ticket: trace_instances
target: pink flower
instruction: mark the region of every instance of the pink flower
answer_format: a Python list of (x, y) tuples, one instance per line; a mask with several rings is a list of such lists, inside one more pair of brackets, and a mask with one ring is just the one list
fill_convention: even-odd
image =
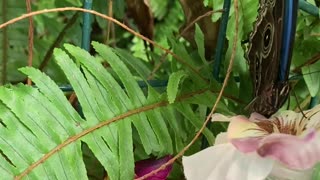
[[(135, 171), (136, 177), (134, 178), (138, 178), (143, 176), (158, 168), (165, 163), (169, 161), (172, 157), (173, 156), (169, 155), (159, 159), (155, 159), (153, 158), (139, 161), (135, 163)], [(146, 179), (147, 180), (166, 180), (167, 177), (172, 169), (172, 165), (168, 166), (167, 165), (166, 169), (162, 170), (161, 171)]]
[(185, 176), (189, 180), (207, 180), (211, 179), (232, 180), (262, 180), (267, 178), (272, 179), (287, 179), (306, 180), (311, 178), (312, 174), (313, 168), (320, 160), (320, 104), (314, 108), (303, 113), (298, 113), (291, 111), (284, 111), (275, 115), (268, 119), (256, 113), (251, 114), (249, 119), (243, 116), (236, 116), (229, 118), (219, 114), (213, 115), (212, 120), (229, 120), (230, 122), (227, 132), (219, 134), (216, 139), (215, 145), (188, 157), (183, 157), (183, 163)]

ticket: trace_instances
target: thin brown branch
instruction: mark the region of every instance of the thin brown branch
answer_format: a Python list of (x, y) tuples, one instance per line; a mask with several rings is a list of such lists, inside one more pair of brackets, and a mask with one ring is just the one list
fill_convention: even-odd
[(79, 11), (93, 14), (100, 17), (113, 22), (126, 30), (135, 36), (143, 40), (148, 42), (158, 48), (171, 55), (178, 61), (189, 69), (197, 75), (204, 81), (207, 81), (205, 77), (204, 77), (199, 73), (196, 70), (193, 66), (189, 64), (177, 55), (168, 49), (164, 47), (135, 31), (131, 29), (124, 24), (115, 19), (103, 14), (93, 10), (89, 10), (81, 8), (73, 7), (66, 7), (62, 8), (59, 8), (47, 9), (36, 11), (35, 11), (31, 13), (24, 14), (16, 18), (10, 20), (0, 25), (0, 29), (14, 23), (23, 19), (31, 17), (37, 15), (54, 12), (73, 11)]
[(210, 16), (215, 13), (222, 13), (225, 11), (222, 9), (218, 10), (212, 11), (214, 10), (209, 11), (202, 15), (198, 17), (189, 24), (183, 29), (179, 35), (179, 37), (181, 36), (194, 25), (200, 20), (208, 16)]
[[(34, 28), (33, 18), (31, 15), (29, 18), (29, 23), (28, 40), (29, 41), (28, 48), (28, 66), (31, 67), (32, 67), (33, 61), (33, 50)], [(30, 0), (26, 0), (26, 2), (27, 12), (30, 13), (32, 12), (31, 5), (31, 4)], [(30, 78), (27, 78), (27, 84), (29, 85), (33, 84), (32, 83)]]
[(50, 60), (52, 56), (54, 48), (58, 47), (61, 42), (63, 39), (63, 38), (67, 32), (74, 24), (79, 16), (79, 12), (76, 12), (71, 18), (59, 34), (58, 36), (48, 50), (45, 55), (39, 67), (39, 70), (44, 71), (42, 70), (46, 67)]
[(310, 103), (311, 99), (311, 95), (309, 95), (305, 98), (304, 99), (300, 104), (297, 100), (297, 104), (295, 108), (294, 109), (295, 112), (302, 112), (301, 108), (302, 109), (306, 109)]
[(137, 180), (142, 180), (146, 179), (151, 176), (166, 168), (167, 166), (172, 164), (186, 152), (195, 142), (200, 136), (206, 127), (207, 123), (209, 122), (211, 118), (213, 113), (214, 113), (219, 102), (221, 98), (230, 76), (236, 52), (238, 37), (239, 24), (238, 19), (239, 19), (238, 4), (238, 0), (234, 0), (235, 18), (235, 33), (233, 41), (233, 47), (229, 65), (227, 71), (227, 73), (222, 86), (221, 90), (213, 107), (210, 113), (207, 117), (206, 120), (201, 128), (197, 133), (190, 143), (185, 147), (174, 157), (157, 169), (141, 177), (136, 179)]
[(319, 37), (320, 35), (320, 33), (311, 33), (310, 36), (315, 36)]
[[(107, 30), (106, 40), (106, 44), (110, 43), (109, 42), (110, 35), (112, 23), (111, 21), (108, 21)], [(108, 15), (111, 17), (113, 17), (113, 0), (107, 0), (109, 1), (108, 6), (109, 6), (108, 9)]]

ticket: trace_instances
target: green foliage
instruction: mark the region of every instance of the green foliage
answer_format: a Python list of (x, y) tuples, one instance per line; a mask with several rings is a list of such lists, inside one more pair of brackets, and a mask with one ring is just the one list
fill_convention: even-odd
[[(123, 19), (123, 18), (125, 14), (125, 0), (116, 0), (118, 1), (113, 1), (112, 6), (113, 4), (113, 9), (114, 17), (118, 19)], [(92, 1), (93, 5), (93, 9), (99, 12), (104, 14), (109, 15), (109, 2), (111, 2), (107, 0), (105, 1)], [(107, 27), (107, 25), (108, 21), (99, 17), (93, 17), (97, 22), (102, 29), (108, 28)]]
[(174, 102), (177, 95), (179, 84), (182, 83), (183, 79), (187, 74), (186, 73), (182, 71), (177, 71), (179, 72), (174, 72), (170, 77), (168, 82), (167, 89), (168, 99), (169, 103), (173, 103)]
[[(68, 44), (54, 51), (55, 61), (49, 63), (45, 74), (33, 68), (20, 68), (21, 72), (30, 77), (35, 84), (35, 88), (20, 84), (16, 86), (9, 85), (0, 87), (0, 147), (1, 151), (0, 162), (0, 175), (5, 179), (11, 179), (29, 169), (31, 170), (24, 178), (35, 179), (51, 178), (56, 179), (102, 179), (106, 171), (110, 179), (132, 179), (134, 175), (134, 161), (154, 156), (158, 157), (169, 154), (175, 154), (188, 144), (196, 132), (200, 129), (222, 86), (212, 76), (212, 61), (205, 58), (205, 35), (196, 24), (194, 38), (197, 48), (192, 47), (185, 40), (176, 38), (184, 19), (182, 9), (178, 1), (160, 0), (151, 0), (149, 5), (155, 17), (154, 40), (161, 45), (170, 48), (179, 58), (164, 56), (162, 50), (156, 49), (152, 52), (146, 49), (142, 40), (115, 26), (114, 41), (118, 47), (114, 48), (93, 42), (95, 57), (76, 46)], [(240, 41), (247, 40), (257, 16), (258, 0), (244, 0), (239, 2), (239, 35), (233, 71), (225, 91), (216, 111), (225, 114), (244, 114), (243, 109), (251, 99), (252, 91), (246, 60), (244, 56), (247, 47)], [(59, 14), (53, 13), (34, 17), (35, 23), (35, 51), (34, 66), (38, 66), (54, 40), (55, 41), (68, 20), (73, 16), (75, 12), (64, 12)], [(8, 27), (9, 48), (5, 49), (0, 43), (0, 54), (7, 50), (8, 70), (7, 81), (21, 81), (25, 76), (17, 73), (16, 69), (26, 65), (27, 30), (28, 24), (26, 20)], [(298, 67), (318, 52), (319, 38), (309, 35), (320, 31), (318, 19), (301, 12), (299, 15), (296, 41), (292, 68)], [(319, 94), (319, 72), (319, 65), (316, 63), (302, 68), (303, 80), (298, 82), (293, 90), (297, 90), (298, 100), (304, 100), (310, 93), (313, 97)], [(235, 28), (235, 13), (232, 6), (226, 34), (228, 42), (225, 47), (225, 56), (220, 75), (224, 78), (231, 55)], [(72, 107), (57, 85), (61, 83), (71, 83), (82, 109), (83, 117)], [(81, 6), (81, 1), (63, 0), (34, 2), (32, 10), (68, 6)], [(58, 45), (67, 42), (80, 45), (81, 29), (81, 19), (76, 19), (73, 26), (66, 33), (63, 39)], [(104, 42), (107, 29), (107, 21), (100, 18), (93, 18), (94, 39)], [(6, 12), (9, 19), (25, 12), (24, 2), (6, 1), (7, 5), (15, 8)], [(203, 134), (211, 145), (214, 141), (215, 135), (226, 129), (225, 124), (214, 123), (213, 133), (206, 128)], [(125, 0), (113, 1), (114, 17), (118, 19), (125, 19)], [(156, 88), (147, 83), (152, 72), (156, 80), (168, 80), (168, 87)], [(98, 11), (107, 14), (109, 1), (93, 1), (93, 8)], [(207, 0), (203, 2), (215, 10), (222, 9), (223, 1)], [(193, 153), (200, 149), (199, 139), (186, 154)], [(216, 22), (222, 14), (218, 13), (211, 17)], [(147, 87), (141, 88), (137, 80), (145, 82)], [(154, 66), (162, 64), (161, 68), (154, 73)], [(293, 107), (297, 104), (293, 99), (289, 107)], [(4, 41), (4, 36), (0, 32), (0, 40)], [(39, 161), (36, 167), (32, 166)], [(234, 80), (239, 76), (239, 81)], [(151, 58), (147, 59), (147, 53)], [(1, 18), (4, 13), (0, 13)]]
[(163, 19), (166, 14), (168, 10), (168, 8), (167, 8), (169, 5), (169, 0), (150, 0), (150, 7), (153, 13), (156, 18), (161, 20), (162, 19)]
[[(318, 48), (317, 48), (320, 44), (320, 40), (319, 36), (314, 36), (311, 34), (316, 34), (320, 32), (320, 27), (318, 22), (318, 18), (314, 17), (303, 12), (301, 12), (298, 17), (297, 26), (297, 37), (295, 42), (295, 46), (293, 51), (292, 68), (294, 68), (295, 72), (299, 72), (299, 74), (303, 74), (303, 81), (299, 81), (298, 85), (300, 84), (307, 87), (309, 89), (300, 89), (296, 93), (300, 96), (299, 99), (300, 101), (304, 100), (309, 93), (305, 93), (306, 90), (310, 92), (311, 96), (315, 96), (319, 95), (319, 63), (308, 63), (308, 61), (312, 60), (315, 55), (318, 54)], [(296, 78), (298, 74), (293, 74), (291, 78)], [(303, 67), (300, 66), (304, 64), (308, 64)]]
[(204, 36), (199, 26), (197, 25), (196, 24), (195, 33), (195, 39), (198, 49), (198, 53), (204, 65), (208, 66), (208, 62), (206, 61), (205, 54), (204, 40)]
[[(162, 13), (162, 11), (168, 12), (161, 18), (156, 16), (157, 20), (155, 24), (154, 33), (154, 41), (155, 41), (159, 44), (165, 47), (169, 47), (168, 42), (168, 37), (173, 37), (173, 34), (177, 34), (179, 31), (179, 29), (183, 22), (184, 18), (182, 9), (179, 3), (179, 1), (169, 1), (166, 3), (167, 0), (152, 0), (152, 2), (150, 2), (150, 6), (151, 10), (156, 11), (160, 11), (158, 12)], [(130, 49), (134, 54), (134, 56), (147, 60), (146, 53), (146, 51), (142, 40), (136, 37), (134, 37), (132, 41), (133, 44)], [(156, 48), (154, 51), (158, 54), (164, 53), (163, 52), (163, 51), (159, 49)], [(163, 10), (165, 4), (166, 6), (166, 11), (164, 8)]]
[[(0, 72), (1, 80), (1, 85), (8, 81), (12, 82), (13, 81), (17, 81), (25, 77), (20, 73), (18, 73), (17, 68), (22, 67), (27, 65), (27, 43), (28, 37), (24, 35), (28, 34), (28, 29), (26, 28), (29, 22), (25, 21), (21, 21), (6, 28), (0, 31), (0, 49), (1, 63), (0, 61), (1, 68)], [(11, 19), (17, 16), (17, 14), (21, 14), (25, 13), (25, 1), (16, 1), (5, 0), (0, 2), (0, 22), (2, 23)]]
[[(173, 153), (179, 150), (185, 145), (187, 136), (186, 131), (197, 130), (201, 127), (202, 122), (192, 109), (191, 104), (180, 101), (169, 105), (161, 93), (149, 86), (147, 96), (142, 90), (127, 67), (121, 59), (126, 58), (115, 50), (98, 43), (93, 43), (93, 46), (100, 56), (94, 57), (80, 48), (70, 45), (65, 45), (66, 52), (60, 49), (55, 49), (54, 55), (57, 63), (72, 86), (82, 107), (83, 118), (75, 111), (57, 85), (47, 76), (38, 70), (29, 67), (21, 68), (21, 71), (32, 79), (37, 88), (23, 85), (0, 87), (0, 115), (2, 127), (0, 129), (1, 139), (0, 148), (3, 154), (0, 159), (3, 168), (0, 171), (3, 178), (10, 179), (16, 176), (24, 175), (29, 178), (36, 179), (47, 177), (55, 177), (55, 179), (86, 179), (86, 167), (91, 164), (85, 164), (82, 155), (83, 148), (81, 142), (86, 144), (108, 173), (109, 179), (132, 179), (134, 172), (134, 145), (141, 145), (145, 153), (159, 156)], [(100, 58), (108, 62), (114, 71), (113, 75), (98, 62)], [(204, 135), (208, 138), (209, 142), (213, 142), (213, 134), (206, 129)], [(181, 71), (172, 75), (169, 79), (180, 81)], [(75, 64), (68, 54), (81, 64), (81, 69)], [(119, 119), (119, 121), (108, 124), (109, 120)], [(170, 91), (176, 91), (178, 87), (172, 87)], [(202, 93), (196, 96), (201, 99)], [(42, 163), (33, 166), (37, 161)], [(137, 131), (136, 135), (132, 132)], [(27, 170), (26, 174), (22, 173)]]
[[(12, 82), (17, 83), (23, 81), (26, 77), (17, 70), (19, 68), (27, 65), (28, 55), (28, 30), (29, 26), (28, 19), (17, 22), (7, 27), (7, 30), (1, 31), (0, 36), (0, 52), (1, 60), (0, 64), (1, 68), (1, 84)], [(44, 57), (50, 47), (57, 38), (63, 28), (62, 24), (67, 24), (64, 21), (72, 16), (75, 12), (68, 12), (59, 14), (53, 13), (46, 14), (33, 17), (34, 19), (34, 41), (33, 62), (33, 66), (38, 67), (44, 59)], [(26, 6), (24, 1), (14, 0), (5, 0), (0, 2), (0, 22), (2, 23), (26, 13)], [(32, 11), (57, 7), (76, 6), (81, 6), (81, 0), (52, 0), (48, 1), (41, 1), (32, 4)], [(80, 44), (81, 29), (74, 25), (69, 31), (67, 31), (61, 43), (66, 42), (71, 42), (76, 44)], [(49, 67), (46, 71), (51, 77), (60, 82), (65, 82), (64, 76), (61, 76), (62, 72), (58, 69), (57, 65), (53, 63), (49, 63)], [(6, 73), (2, 75), (2, 73), (6, 68)], [(81, 24), (78, 20), (75, 24)]]
[(316, 180), (320, 178), (320, 164), (319, 164), (315, 166), (314, 171), (312, 178), (312, 180)]
[[(224, 0), (212, 0), (210, 4), (213, 8), (214, 10), (218, 10), (223, 9), (223, 6)], [(212, 17), (212, 20), (215, 22), (220, 19), (221, 15), (221, 13), (214, 13)]]
[(320, 85), (320, 67), (319, 69), (320, 62), (318, 62), (316, 63), (302, 68), (303, 77), (308, 88), (311, 96), (315, 97), (319, 91)]

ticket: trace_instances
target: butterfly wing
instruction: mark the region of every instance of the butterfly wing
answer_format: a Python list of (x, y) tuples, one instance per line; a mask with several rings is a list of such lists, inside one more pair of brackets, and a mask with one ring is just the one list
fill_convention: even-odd
[(286, 82), (278, 84), (278, 74), (279, 70), (282, 41), (283, 27), (284, 5), (284, 0), (260, 0), (259, 15), (255, 24), (254, 29), (249, 38), (249, 45), (247, 55), (251, 77), (254, 82), (254, 100), (250, 104), (249, 108), (251, 112), (257, 112), (266, 116), (269, 116), (277, 111), (278, 108), (282, 106), (286, 98), (287, 94), (284, 96), (285, 98), (278, 99), (280, 93), (289, 92)]
[(259, 96), (266, 87), (273, 83), (277, 79), (279, 67), (280, 59), (281, 36), (282, 34), (282, 20), (284, 12), (283, 11), (283, 2), (282, 0), (275, 2), (275, 0), (260, 0), (259, 15), (255, 24), (254, 29), (251, 34), (249, 40), (249, 45), (247, 55), (251, 76), (254, 82), (254, 88), (255, 96)]

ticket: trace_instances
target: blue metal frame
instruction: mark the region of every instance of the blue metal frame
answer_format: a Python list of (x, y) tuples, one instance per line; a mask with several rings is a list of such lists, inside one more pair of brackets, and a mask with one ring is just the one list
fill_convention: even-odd
[[(93, 16), (89, 13), (83, 13), (83, 19), (82, 34), (82, 38), (81, 47), (87, 51), (91, 50), (90, 49), (90, 42), (91, 36), (90, 38), (91, 30), (91, 16)], [(85, 0), (83, 1), (84, 7), (84, 9), (91, 10), (92, 8), (92, 0)]]
[(231, 4), (231, 0), (224, 0), (223, 13), (221, 19), (221, 24), (220, 24), (218, 36), (217, 43), (214, 60), (213, 73), (214, 78), (218, 81), (219, 81), (220, 66), (222, 58), (222, 54), (225, 42), (226, 37), (226, 33), (229, 16), (230, 8)]
[(296, 0), (286, 0), (285, 3), (285, 8), (283, 25), (282, 42), (281, 52), (280, 59), (280, 66), (279, 77), (280, 81), (286, 81), (288, 67), (289, 69), (290, 67), (292, 55), (292, 49), (295, 38), (296, 26), (297, 17), (298, 5), (298, 1)]

